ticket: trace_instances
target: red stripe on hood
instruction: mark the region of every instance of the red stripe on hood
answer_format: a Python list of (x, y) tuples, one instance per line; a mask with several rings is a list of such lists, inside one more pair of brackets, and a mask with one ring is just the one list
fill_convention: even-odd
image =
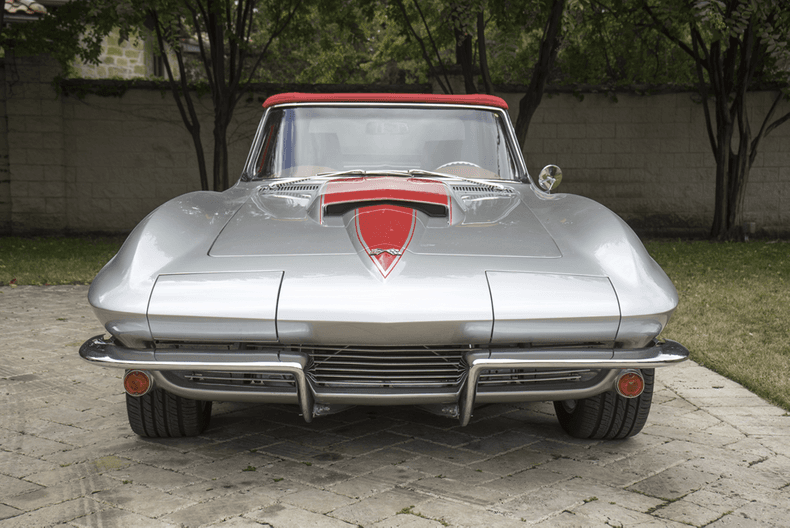
[(437, 180), (384, 176), (380, 177), (366, 177), (335, 180), (328, 183), (323, 194), (323, 205), (341, 203), (364, 202), (377, 201), (395, 201), (425, 203), (447, 206), (449, 212), (450, 201), (446, 186)]

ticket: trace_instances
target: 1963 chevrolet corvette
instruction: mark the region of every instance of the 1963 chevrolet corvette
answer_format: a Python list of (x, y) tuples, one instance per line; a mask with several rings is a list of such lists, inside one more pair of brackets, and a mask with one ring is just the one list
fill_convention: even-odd
[(417, 405), (468, 424), (478, 403), (553, 401), (560, 424), (572, 437), (622, 439), (640, 432), (650, 411), (655, 368), (680, 362), (689, 356), (682, 344), (658, 338), (679, 301), (674, 287), (629, 227), (611, 211), (585, 197), (551, 193), (562, 177), (558, 167), (550, 165), (541, 172), (537, 184), (530, 179), (502, 98), (480, 95), (306, 94), (290, 93), (270, 97), (239, 182), (226, 192), (194, 192), (168, 201), (143, 220), (90, 286), (89, 302), (110, 335), (91, 338), (80, 348), (81, 357), (94, 364), (125, 369), (128, 418), (133, 431), (142, 436), (169, 437), (199, 435), (209, 424), (212, 401), (294, 403), (306, 421), (356, 405)]

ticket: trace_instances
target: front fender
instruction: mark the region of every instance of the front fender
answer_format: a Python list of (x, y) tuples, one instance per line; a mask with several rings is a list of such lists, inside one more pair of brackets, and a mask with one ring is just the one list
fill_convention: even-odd
[(135, 227), (117, 254), (102, 269), (91, 284), (88, 299), (97, 317), (109, 332), (127, 346), (137, 348), (152, 340), (146, 314), (152, 288), (161, 270), (178, 259), (207, 254), (211, 243), (243, 202), (247, 196), (234, 189), (222, 193), (202, 191), (182, 195), (167, 202), (152, 212)]
[(591, 264), (598, 267), (603, 275), (608, 276), (616, 292), (621, 313), (621, 320), (616, 340), (630, 347), (642, 347), (661, 332), (678, 304), (677, 291), (668, 277), (647, 251), (639, 238), (621, 218), (605, 207), (592, 200), (574, 195), (558, 194), (539, 198), (532, 208), (556, 242), (563, 256), (592, 259)]

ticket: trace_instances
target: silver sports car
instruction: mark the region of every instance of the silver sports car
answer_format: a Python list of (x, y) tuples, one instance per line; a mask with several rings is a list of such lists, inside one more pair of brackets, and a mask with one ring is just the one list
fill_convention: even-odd
[(536, 183), (531, 181), (502, 98), (480, 95), (306, 94), (290, 93), (270, 97), (239, 182), (225, 192), (193, 192), (169, 201), (144, 218), (92, 284), (88, 300), (110, 336), (91, 337), (80, 349), (81, 357), (97, 365), (125, 369), (128, 418), (133, 431), (149, 438), (199, 435), (209, 424), (212, 400), (295, 404), (306, 421), (356, 405), (418, 405), (468, 425), (478, 403), (553, 401), (560, 424), (573, 437), (623, 439), (641, 431), (649, 413), (656, 368), (685, 360), (689, 353), (681, 344), (658, 338), (678, 302), (675, 288), (629, 227), (612, 212), (585, 197), (551, 193), (563, 176), (557, 166), (544, 167)]

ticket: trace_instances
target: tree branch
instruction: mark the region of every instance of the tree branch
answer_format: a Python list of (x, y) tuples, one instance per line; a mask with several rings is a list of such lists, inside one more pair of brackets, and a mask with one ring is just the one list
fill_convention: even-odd
[(481, 9), (477, 15), (478, 46), (479, 52), (479, 61), (486, 94), (493, 94), (493, 87), (488, 66), (485, 33), (485, 26), (484, 13)]
[[(694, 50), (677, 37), (671, 34), (662, 21), (654, 14), (652, 7), (645, 2), (641, 4), (642, 9), (648, 14), (653, 21), (653, 26), (674, 43), (682, 50), (692, 57), (692, 59), (697, 60), (697, 57)], [(703, 50), (704, 52), (704, 45)]]
[(781, 117), (769, 124), (768, 124), (775, 113), (782, 98), (782, 92), (780, 91), (775, 98), (769, 110), (763, 120), (760, 129), (751, 142), (749, 156), (749, 164), (751, 165), (756, 157), (757, 153), (757, 148), (761, 140), (772, 132), (776, 128), (790, 120), (790, 111)]
[[(699, 59), (695, 61), (695, 68), (697, 73), (699, 84), (698, 86), (701, 93), (707, 133), (713, 152), (717, 152), (717, 140), (713, 129), (711, 116), (708, 102), (709, 98), (708, 91), (708, 85), (705, 81), (704, 76), (703, 67)], [(695, 54), (697, 54), (701, 39), (699, 35), (696, 31), (692, 31), (692, 42)]]
[[(211, 60), (209, 56), (210, 50), (205, 50), (203, 35), (200, 22), (201, 18), (205, 21), (207, 20), (205, 12), (202, 5), (198, 3), (196, 9), (190, 2), (185, 5), (190, 12), (195, 29), (201, 58), (209, 85), (215, 85), (214, 78), (216, 72), (213, 71)], [(183, 33), (183, 26), (179, 26)]]
[(399, 8), (409, 29), (414, 37), (417, 41), (422, 51), (423, 57), (427, 64), (430, 71), (445, 94), (449, 94), (452, 93), (448, 80), (446, 86), (442, 81), (432, 63), (424, 43), (414, 29), (408, 17), (408, 15), (402, 0), (395, 0), (395, 1)]
[[(285, 20), (278, 29), (275, 25), (275, 29), (271, 34), (267, 42), (258, 55), (258, 57), (255, 63), (252, 67), (247, 78), (247, 83), (251, 82), (256, 72), (274, 39), (280, 35), (290, 23), (303, 0), (298, 0), (291, 11), (289, 13)], [(238, 93), (235, 99), (234, 106), (242, 96), (242, 93)]]
[(451, 84), (447, 76), (446, 69), (440, 55), (439, 50), (437, 46), (432, 37), (429, 26), (421, 9), (417, 1), (418, 0), (413, 0), (414, 5), (418, 12), (425, 28), (430, 42), (435, 52), (440, 68), (442, 74), (445, 78), (445, 81), (451, 93), (453, 93)]
[[(180, 88), (184, 98), (183, 103), (178, 89), (179, 85), (175, 79), (167, 52), (161, 21), (156, 10), (150, 10), (149, 13), (154, 21), (154, 26), (164, 65), (166, 70), (170, 88), (183, 122), (193, 139), (197, 154), (202, 190), (208, 190), (208, 178), (205, 165), (205, 159), (200, 138), (200, 125), (189, 91), (180, 49), (174, 50), (177, 58), (180, 74)], [(186, 102), (187, 109), (183, 108)]]

